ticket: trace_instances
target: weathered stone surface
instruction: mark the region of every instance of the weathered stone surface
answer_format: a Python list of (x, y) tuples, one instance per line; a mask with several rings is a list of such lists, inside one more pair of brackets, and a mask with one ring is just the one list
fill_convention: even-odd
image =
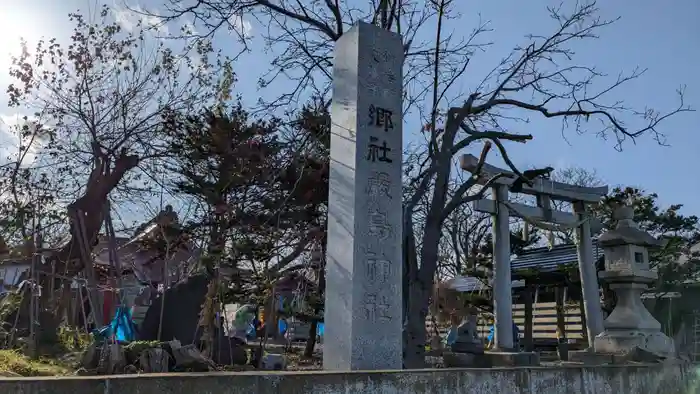
[(630, 350), (624, 354), (620, 356), (618, 356), (616, 361), (621, 362), (629, 362), (650, 363), (661, 362), (665, 360), (665, 358), (659, 356), (659, 355), (641, 348), (635, 347)]
[(538, 354), (533, 352), (487, 352), (483, 355), (490, 360), (489, 362), (492, 367), (513, 367), (534, 366), (538, 366), (540, 363)]
[(213, 369), (214, 365), (212, 365), (211, 361), (204, 357), (193, 344), (171, 348), (172, 353), (175, 360), (176, 367), (181, 370), (185, 369), (195, 371), (204, 372)]
[(19, 394), (152, 394), (159, 393), (182, 394), (242, 394), (257, 393), (302, 394), (314, 393), (325, 394), (409, 394), (490, 394), (494, 393), (509, 394), (685, 394), (694, 393), (697, 376), (694, 366), (657, 364), (653, 366), (633, 366), (528, 368), (424, 370), (334, 373), (324, 372), (293, 372), (174, 374), (106, 377), (86, 377), (23, 379), (16, 378), (0, 379), (0, 392)]
[(589, 351), (584, 351), (570, 352), (571, 361), (575, 362), (579, 362), (585, 365), (593, 366), (609, 364), (615, 364), (620, 365), (634, 363), (638, 363), (649, 364), (666, 362), (683, 363), (689, 362), (680, 358), (667, 358), (638, 347), (634, 347), (623, 352), (611, 353), (604, 353)]
[(165, 300), (160, 340), (158, 336), (158, 329), (160, 320), (162, 300), (162, 294), (157, 296), (148, 310), (139, 329), (139, 339), (152, 341), (156, 340), (169, 341), (176, 338), (184, 344), (194, 343), (196, 330), (199, 319), (199, 315), (209, 281), (206, 275), (198, 274), (190, 277), (165, 291)]
[(268, 370), (279, 371), (286, 369), (286, 359), (284, 355), (278, 354), (268, 354), (263, 357), (261, 365), (264, 370)]
[(477, 328), (477, 315), (473, 314), (468, 314), (464, 321), (457, 329), (457, 337), (455, 343), (450, 346), (452, 351), (458, 353), (463, 353), (484, 354), (484, 346), (482, 340), (478, 337)]
[(102, 346), (93, 341), (85, 350), (81, 358), (80, 365), (87, 370), (93, 370), (97, 368), (99, 363), (101, 350)]
[(656, 358), (664, 358), (675, 357), (675, 347), (672, 339), (660, 332), (653, 332), (633, 330), (623, 331), (609, 331), (607, 330), (595, 338), (595, 350), (598, 352), (623, 355), (635, 351), (640, 350), (649, 353), (654, 354)]
[(618, 208), (613, 214), (615, 219), (619, 221), (617, 228), (606, 232), (600, 236), (598, 242), (604, 247), (611, 247), (627, 245), (634, 245), (646, 247), (656, 247), (661, 245), (661, 242), (648, 233), (640, 229), (633, 220), (634, 216), (634, 209), (630, 206), (624, 206)]
[(477, 343), (469, 341), (461, 341), (457, 340), (455, 343), (450, 346), (452, 351), (458, 353), (462, 353), (483, 354), (484, 352), (484, 345), (480, 343)]
[(442, 354), (444, 366), (448, 368), (488, 368), (492, 367), (489, 358), (483, 356), (483, 354), (450, 352), (445, 352)]
[(169, 371), (170, 357), (166, 350), (158, 348), (151, 348), (143, 351), (140, 355), (139, 364), (144, 373), (163, 373)]
[(570, 351), (568, 355), (570, 362), (581, 363), (588, 366), (595, 366), (609, 364), (614, 364), (614, 358), (612, 354), (597, 353), (587, 349), (587, 350), (574, 351)]
[(402, 81), (403, 45), (400, 35), (360, 21), (336, 42), (333, 81), (331, 149), (325, 318), (324, 369), (331, 370), (382, 369), (402, 367), (402, 231), (401, 181), (402, 143)]
[(451, 368), (480, 368), (503, 367), (511, 367), (538, 366), (540, 363), (538, 354), (533, 352), (485, 352), (481, 354), (469, 353), (447, 352), (443, 354), (443, 360), (446, 367)]
[(105, 375), (119, 374), (123, 372), (127, 364), (126, 359), (126, 355), (123, 349), (119, 343), (114, 343), (110, 344), (105, 342), (98, 348), (100, 351), (100, 357), (97, 368), (97, 372), (100, 374)]
[(657, 277), (657, 272), (650, 270), (648, 247), (656, 245), (654, 237), (639, 229), (633, 220), (633, 210), (629, 207), (621, 207), (615, 213), (618, 223), (616, 229), (608, 232), (601, 238), (606, 260), (606, 271), (599, 276), (615, 291), (617, 301), (615, 307), (604, 323), (605, 330), (594, 338), (594, 350), (599, 353), (619, 355), (627, 354), (637, 349), (654, 354), (660, 358), (675, 357), (676, 350), (673, 340), (661, 332), (661, 324), (654, 318), (641, 301), (641, 295)]
[[(206, 275), (198, 274), (190, 277), (184, 281), (166, 290), (164, 306), (163, 321), (160, 339), (158, 336), (158, 329), (162, 299), (162, 295), (158, 296), (148, 310), (139, 331), (139, 339), (153, 341), (157, 340), (164, 341), (178, 340), (183, 344), (194, 344), (199, 346), (199, 338), (194, 335), (202, 331), (197, 329), (201, 307), (204, 300), (209, 281)], [(224, 330), (216, 329), (212, 358), (216, 363), (224, 365), (241, 365), (247, 363), (247, 355), (242, 343), (225, 335)]]

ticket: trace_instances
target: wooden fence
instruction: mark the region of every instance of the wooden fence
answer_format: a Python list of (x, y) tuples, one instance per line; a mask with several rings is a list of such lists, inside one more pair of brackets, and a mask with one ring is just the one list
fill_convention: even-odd
[[(557, 327), (556, 302), (549, 302), (547, 303), (539, 303), (533, 304), (533, 339), (536, 343), (539, 340), (557, 340)], [(584, 337), (580, 308), (578, 304), (567, 304), (564, 311), (565, 317), (565, 326), (567, 339), (577, 341), (582, 341)], [(523, 338), (525, 331), (525, 308), (524, 304), (513, 304), (513, 319), (520, 331), (520, 337)], [(492, 316), (484, 315), (480, 316), (478, 323), (478, 333), (480, 337), (485, 339), (488, 336), (493, 320)], [(426, 320), (426, 327), (429, 338), (435, 335), (435, 331), (432, 318), (429, 316)], [(447, 325), (441, 325), (437, 328), (441, 336), (445, 336), (449, 328)]]

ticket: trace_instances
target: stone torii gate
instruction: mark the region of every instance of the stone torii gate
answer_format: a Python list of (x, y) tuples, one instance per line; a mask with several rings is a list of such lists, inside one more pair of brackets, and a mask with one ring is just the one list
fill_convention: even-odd
[[(508, 201), (509, 187), (519, 178), (515, 173), (484, 163), (479, 174), (478, 184), (486, 185), (489, 180), (500, 174), (501, 176), (492, 182), (492, 199), (481, 199), (474, 202), (473, 206), (476, 211), (488, 213), (494, 216), (493, 233), (494, 255), (494, 267), (493, 296), (495, 320), (495, 339), (496, 349), (507, 352), (513, 348), (511, 276), (509, 215), (521, 217), (527, 223), (540, 228), (554, 230), (566, 228), (576, 230), (577, 250), (584, 305), (589, 346), (592, 347), (594, 338), (603, 331), (603, 318), (599, 295), (599, 287), (592, 245), (591, 226), (601, 227), (601, 223), (587, 215), (586, 204), (599, 202), (608, 192), (608, 186), (596, 187), (582, 187), (540, 178), (531, 181), (532, 185), (524, 184), (520, 193), (536, 196), (537, 200), (537, 207)], [(461, 159), (461, 169), (474, 173), (477, 169), (478, 158), (472, 155), (464, 155)], [(574, 213), (552, 210), (551, 200), (567, 201), (572, 204)]]

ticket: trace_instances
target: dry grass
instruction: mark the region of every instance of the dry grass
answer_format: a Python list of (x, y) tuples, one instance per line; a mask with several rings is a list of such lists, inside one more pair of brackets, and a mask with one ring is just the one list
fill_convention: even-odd
[(47, 360), (43, 359), (37, 360), (33, 360), (14, 350), (0, 350), (0, 376), (20, 376), (24, 377), (45, 376), (62, 376), (72, 374), (72, 369), (53, 360)]

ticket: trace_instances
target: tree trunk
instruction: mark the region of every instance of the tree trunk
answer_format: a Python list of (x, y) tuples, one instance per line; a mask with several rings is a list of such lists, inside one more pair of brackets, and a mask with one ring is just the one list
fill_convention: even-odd
[(265, 313), (265, 318), (264, 339), (266, 340), (271, 338), (276, 339), (279, 332), (278, 325), (279, 327), (279, 316), (278, 312), (280, 303), (280, 296), (276, 292), (275, 288), (273, 285), (267, 308), (269, 308)]
[[(199, 326), (202, 327), (202, 333), (201, 342), (203, 346), (202, 354), (209, 359), (214, 356), (215, 334), (215, 326), (214, 322), (216, 315), (216, 310), (218, 282), (216, 278), (210, 280), (200, 314)], [(165, 296), (165, 288), (163, 293)]]
[[(321, 266), (319, 268), (319, 274), (316, 304), (313, 310), (314, 316), (318, 316), (321, 312), (325, 290), (325, 254), (326, 250), (324, 241), (324, 246), (322, 250)], [(318, 327), (318, 319), (313, 319), (310, 325), (308, 337), (304, 353), (304, 356), (309, 358), (313, 356), (316, 342)]]
[[(405, 321), (407, 326), (405, 332), (404, 367), (410, 369), (419, 369), (425, 367), (425, 348), (427, 341), (425, 322), (429, 309), (430, 298), (433, 293), (434, 277), (436, 271), (439, 251), (439, 244), (442, 234), (443, 213), (446, 201), (451, 165), (451, 155), (446, 155), (441, 158), (430, 204), (430, 208), (423, 231), (423, 237), (419, 269), (417, 258), (411, 258), (406, 262), (409, 275), (404, 279), (404, 283), (408, 280), (407, 314)], [(412, 211), (407, 209), (404, 213), (405, 231), (410, 232), (409, 236), (411, 241), (404, 251), (405, 253), (415, 256), (415, 244), (411, 218), (405, 215), (411, 215)]]
[(304, 357), (309, 358), (313, 357), (313, 355), (315, 348), (317, 335), (318, 325), (318, 320), (314, 319), (310, 322), (308, 336), (306, 343), (304, 353), (303, 352)]
[(408, 311), (405, 334), (404, 367), (408, 369), (419, 369), (425, 367), (425, 347), (427, 340), (425, 325), (425, 321), (427, 314), (428, 302), (423, 303), (421, 302), (425, 297), (425, 293), (418, 282), (414, 282), (410, 287)]
[[(137, 167), (139, 160), (138, 155), (129, 155), (123, 150), (114, 160), (113, 165), (105, 155), (97, 152), (95, 158), (95, 166), (88, 179), (84, 194), (68, 206), (69, 218), (79, 213), (83, 214), (85, 234), (87, 241), (87, 247), (94, 245), (104, 220), (104, 207), (109, 195), (118, 185), (128, 171)], [(70, 233), (72, 239), (54, 256), (55, 268), (56, 272), (63, 272), (66, 277), (73, 277), (83, 269), (83, 262), (80, 257), (79, 240), (80, 233), (76, 221), (71, 219)]]
[(405, 217), (404, 235), (403, 244), (403, 294), (403, 320), (404, 324), (403, 335), (403, 348), (404, 368), (414, 368), (419, 364), (420, 358), (413, 349), (417, 348), (416, 333), (419, 327), (415, 327), (418, 314), (414, 309), (414, 298), (411, 293), (416, 283), (417, 272), (417, 262), (415, 238), (414, 237), (411, 217)]
[(421, 267), (417, 270), (417, 262), (411, 261), (411, 270), (416, 274), (409, 276), (410, 280), (408, 284), (408, 313), (406, 317), (407, 330), (404, 366), (409, 369), (425, 368), (425, 347), (427, 343), (427, 335), (425, 327), (425, 323), (429, 310), (430, 297), (433, 292), (433, 282), (438, 253), (437, 246), (439, 242), (439, 226), (437, 233), (434, 228), (428, 228), (427, 222), (423, 240), (423, 248), (421, 256)]
[[(442, 226), (446, 211), (447, 196), (452, 166), (452, 151), (456, 134), (466, 112), (455, 114), (451, 109), (447, 115), (450, 120), (446, 126), (438, 156), (432, 159), (436, 161), (435, 181), (432, 190), (428, 212), (423, 232), (422, 245), (419, 269), (417, 258), (414, 258), (416, 252), (412, 221), (413, 206), (409, 206), (404, 209), (404, 232), (408, 232), (411, 242), (404, 249), (406, 268), (408, 275), (404, 278), (404, 282), (410, 281), (404, 289), (408, 288), (408, 297), (404, 293), (404, 298), (408, 298), (405, 318), (406, 329), (404, 331), (404, 368), (425, 368), (425, 348), (427, 341), (425, 322), (428, 313), (430, 298), (433, 293), (434, 281), (439, 251), (439, 244), (442, 234)], [(423, 194), (425, 190), (417, 193)]]
[[(44, 265), (45, 269), (37, 269), (41, 286), (45, 289), (59, 289), (65, 286), (70, 286), (71, 281), (66, 279), (75, 277), (85, 266), (84, 261), (81, 257), (79, 249), (81, 233), (74, 217), (77, 213), (83, 216), (85, 235), (87, 242), (86, 248), (92, 248), (96, 241), (104, 219), (104, 207), (109, 195), (119, 184), (127, 172), (136, 167), (139, 162), (139, 157), (135, 155), (128, 155), (124, 150), (112, 161), (96, 149), (95, 154), (95, 167), (90, 174), (86, 185), (84, 194), (68, 206), (68, 215), (70, 219), (70, 241), (54, 254), (47, 259), (49, 264)], [(53, 297), (46, 295), (40, 299), (39, 324), (43, 331), (45, 336), (57, 339), (57, 335), (50, 333), (59, 325), (62, 315), (56, 313), (58, 303), (51, 302)], [(63, 277), (57, 278), (52, 275), (52, 271), (60, 273)]]

